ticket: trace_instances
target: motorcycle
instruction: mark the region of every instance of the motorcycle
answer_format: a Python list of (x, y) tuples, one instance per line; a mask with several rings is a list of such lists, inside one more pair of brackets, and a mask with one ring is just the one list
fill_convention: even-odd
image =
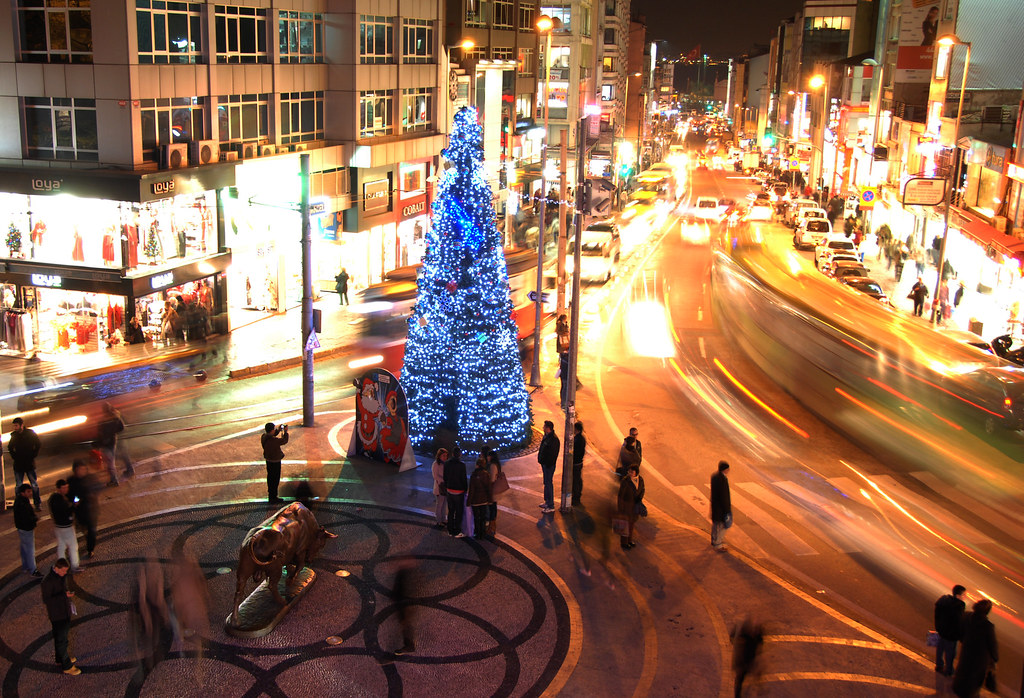
[(990, 341), (994, 352), (998, 356), (1020, 366), (1024, 366), (1024, 346), (1015, 349), (1011, 349), (1013, 342), (1012, 337), (1008, 334), (996, 337)]

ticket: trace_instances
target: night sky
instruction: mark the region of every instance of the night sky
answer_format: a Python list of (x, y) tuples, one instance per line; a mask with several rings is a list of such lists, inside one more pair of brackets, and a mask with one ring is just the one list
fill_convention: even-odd
[(646, 15), (648, 40), (665, 40), (670, 43), (669, 56), (688, 53), (699, 44), (702, 52), (716, 58), (728, 58), (751, 50), (755, 44), (767, 45), (781, 20), (791, 16), (803, 5), (802, 0), (698, 0), (694, 2), (681, 2), (677, 0), (633, 0), (633, 10)]

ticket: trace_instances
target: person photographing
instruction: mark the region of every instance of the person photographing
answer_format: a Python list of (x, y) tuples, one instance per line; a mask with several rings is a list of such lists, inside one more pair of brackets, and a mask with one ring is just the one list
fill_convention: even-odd
[(289, 442), (288, 425), (279, 426), (269, 421), (265, 426), (265, 432), (261, 436), (261, 443), (266, 464), (267, 476), (268, 504), (281, 504), (284, 500), (278, 496), (278, 490), (281, 474), (281, 467), (284, 455), (281, 447)]

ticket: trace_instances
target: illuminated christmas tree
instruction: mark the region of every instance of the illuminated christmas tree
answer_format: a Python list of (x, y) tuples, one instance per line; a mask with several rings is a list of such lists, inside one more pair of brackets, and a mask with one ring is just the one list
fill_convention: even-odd
[(416, 446), (427, 446), (440, 432), (453, 431), (464, 449), (490, 444), (502, 449), (520, 445), (529, 438), (530, 413), (509, 290), (507, 269), (495, 217), (491, 189), (483, 175), (482, 132), (475, 109), (463, 108), (456, 113), (448, 147), (441, 152), (451, 166), (441, 174), (433, 207), (433, 224), (426, 237), (427, 249), (419, 275), (417, 303), (410, 321), (402, 376), (409, 398), (410, 431)]
[(158, 235), (157, 224), (154, 220), (149, 229), (144, 247), (144, 252), (148, 258), (154, 259), (159, 255), (160, 249), (159, 237)]
[(15, 224), (11, 223), (9, 226), (8, 233), (6, 239), (6, 244), (9, 250), (10, 256), (15, 256), (21, 251), (22, 245), (22, 233)]

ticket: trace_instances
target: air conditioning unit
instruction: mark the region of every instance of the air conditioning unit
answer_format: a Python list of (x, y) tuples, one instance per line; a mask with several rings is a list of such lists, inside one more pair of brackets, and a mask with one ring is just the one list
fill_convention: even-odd
[(190, 143), (191, 148), (190, 159), (195, 165), (205, 165), (219, 162), (220, 158), (220, 147), (218, 141), (208, 140), (201, 140)]
[(258, 146), (259, 156), (266, 156), (275, 155), (277, 151), (276, 146), (268, 144)]
[(1007, 217), (998, 215), (993, 217), (993, 226), (1002, 233), (1006, 233), (1007, 229), (1008, 221)]
[(189, 163), (188, 150), (188, 143), (174, 143), (160, 146), (160, 169), (176, 169), (188, 167)]
[(237, 154), (239, 159), (251, 159), (259, 156), (259, 146), (252, 143), (237, 143), (233, 145), (234, 149)]
[(304, 143), (301, 143), (292, 145), (292, 152), (301, 152), (307, 150), (308, 145)]
[(222, 160), (228, 162), (236, 162), (239, 158), (237, 151), (223, 151), (222, 154)]

